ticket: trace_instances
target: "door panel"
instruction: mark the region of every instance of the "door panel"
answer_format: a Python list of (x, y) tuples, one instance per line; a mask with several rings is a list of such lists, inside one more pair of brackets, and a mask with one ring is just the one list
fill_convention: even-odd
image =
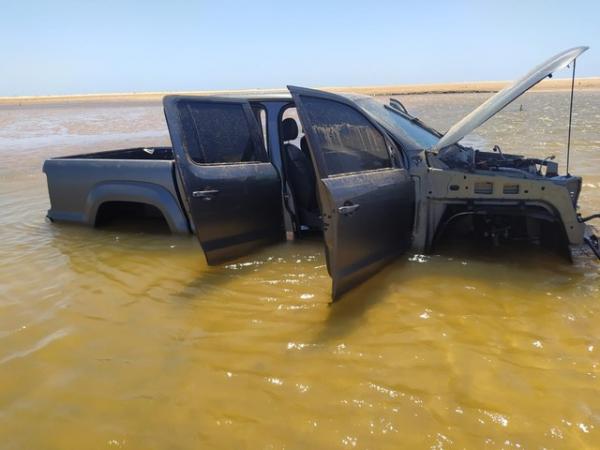
[(414, 211), (414, 188), (408, 172), (392, 156), (393, 144), (379, 125), (371, 121), (358, 106), (349, 100), (337, 95), (303, 88), (289, 87), (295, 101), (303, 127), (306, 132), (319, 183), (319, 201), (324, 223), (324, 233), (328, 270), (333, 282), (332, 295), (334, 301), (350, 289), (367, 278), (410, 246)]
[(328, 178), (321, 180), (328, 199), (325, 207), (328, 225), (325, 230), (325, 240), (327, 248), (329, 271), (333, 281), (332, 293), (334, 300), (370, 276), (391, 260), (407, 249), (410, 244), (410, 235), (406, 232), (412, 229), (412, 203), (408, 201), (413, 195), (412, 185), (404, 169), (390, 169)]
[(253, 248), (283, 237), (280, 181), (277, 171), (268, 160), (259, 126), (248, 102), (238, 99), (220, 98), (167, 96), (164, 101), (165, 114), (171, 137), (176, 166), (183, 188), (183, 200), (209, 265), (216, 264), (244, 255)]

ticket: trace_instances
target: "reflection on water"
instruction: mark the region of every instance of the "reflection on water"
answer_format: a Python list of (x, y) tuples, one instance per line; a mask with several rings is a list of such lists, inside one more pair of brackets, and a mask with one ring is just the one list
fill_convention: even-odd
[[(436, 255), (407, 255), (333, 306), (328, 305), (329, 285), (321, 244), (316, 240), (282, 243), (225, 266), (208, 268), (193, 237), (172, 236), (135, 223), (113, 224), (99, 230), (48, 222), (43, 218), (49, 205), (41, 163), (47, 156), (139, 145), (168, 144), (160, 105), (133, 105), (0, 108), (0, 426), (0, 443), (9, 448), (321, 447), (548, 448), (597, 447), (600, 443), (599, 351), (599, 264), (587, 259), (571, 265), (544, 251), (525, 252), (509, 248), (479, 251), (451, 247)], [(553, 153), (563, 161), (568, 93), (535, 93), (524, 97), (467, 139), (540, 156)], [(600, 92), (577, 95), (572, 172), (586, 175), (582, 211), (600, 210)], [(443, 131), (487, 95), (420, 95), (401, 98), (409, 109)]]

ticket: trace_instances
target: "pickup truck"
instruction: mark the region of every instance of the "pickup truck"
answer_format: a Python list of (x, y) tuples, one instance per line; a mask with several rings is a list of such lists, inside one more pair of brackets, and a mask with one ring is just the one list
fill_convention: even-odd
[(139, 148), (51, 159), (44, 163), (51, 203), (49, 219), (95, 224), (102, 211), (136, 207), (144, 214), (162, 214), (173, 232), (195, 232), (209, 264), (218, 264), (247, 254), (252, 248), (287, 238), (302, 237), (308, 230), (323, 234), (328, 272), (332, 279), (332, 298), (336, 299), (408, 249), (421, 253), (430, 252), (440, 240), (458, 236), (485, 239), (496, 244), (510, 240), (544, 245), (571, 260), (574, 250), (584, 247), (600, 258), (600, 246), (592, 228), (586, 222), (600, 215), (581, 217), (577, 207), (583, 179), (568, 173), (560, 175), (557, 162), (504, 153), (497, 146), (491, 153), (460, 145), (460, 140), (542, 79), (573, 62), (588, 47), (577, 47), (556, 55), (483, 103), (443, 135), (409, 114), (397, 100), (386, 104), (364, 95), (338, 94), (288, 85), (289, 94), (247, 97), (168, 96), (162, 101), (173, 148)]

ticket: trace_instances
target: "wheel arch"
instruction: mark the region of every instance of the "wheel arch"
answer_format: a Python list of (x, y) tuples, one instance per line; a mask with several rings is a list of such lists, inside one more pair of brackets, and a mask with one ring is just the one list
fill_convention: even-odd
[(110, 202), (127, 202), (151, 205), (159, 210), (173, 233), (190, 233), (189, 223), (182, 210), (178, 200), (166, 189), (162, 186), (150, 183), (128, 182), (123, 182), (115, 181), (113, 182), (103, 182), (93, 187), (87, 195), (84, 208), (84, 221), (91, 226), (95, 225), (98, 212), (103, 204)]
[(429, 249), (431, 250), (439, 244), (449, 229), (451, 224), (462, 217), (469, 216), (495, 216), (528, 218), (543, 223), (549, 224), (555, 226), (559, 234), (557, 242), (560, 253), (569, 259), (571, 258), (569, 250), (570, 241), (568, 231), (561, 215), (552, 204), (544, 202), (538, 202), (524, 203), (520, 202), (519, 204), (505, 204), (499, 203), (474, 205), (471, 203), (448, 205), (455, 207), (446, 209), (436, 227)]

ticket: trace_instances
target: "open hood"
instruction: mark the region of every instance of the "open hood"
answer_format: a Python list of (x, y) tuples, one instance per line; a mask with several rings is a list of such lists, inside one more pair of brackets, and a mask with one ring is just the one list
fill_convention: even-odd
[(562, 52), (554, 56), (536, 67), (513, 84), (500, 91), (486, 101), (450, 128), (436, 144), (430, 149), (433, 151), (438, 151), (457, 143), (457, 142), (482, 124), (532, 87), (554, 72), (565, 67), (575, 60), (575, 59), (590, 47), (584, 46), (580, 46)]

